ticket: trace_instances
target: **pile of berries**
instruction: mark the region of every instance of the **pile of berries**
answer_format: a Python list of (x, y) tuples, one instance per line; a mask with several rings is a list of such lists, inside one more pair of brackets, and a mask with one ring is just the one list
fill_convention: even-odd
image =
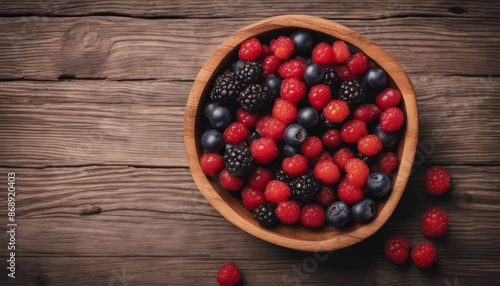
[(203, 112), (208, 122), (207, 127), (201, 138), (201, 145), (205, 152), (200, 159), (201, 168), (207, 176), (212, 176), (225, 189), (240, 195), (244, 206), (254, 213), (254, 218), (263, 226), (301, 224), (306, 227), (318, 228), (327, 223), (336, 227), (343, 227), (351, 222), (359, 223), (372, 221), (376, 214), (376, 200), (386, 197), (391, 190), (391, 173), (398, 167), (398, 160), (394, 151), (406, 117), (399, 106), (402, 96), (400, 91), (389, 86), (387, 75), (362, 53), (341, 40), (315, 43), (315, 36), (305, 31), (298, 31), (288, 36), (282, 35), (265, 44), (256, 38), (247, 39), (239, 46), (238, 57), (214, 79)]

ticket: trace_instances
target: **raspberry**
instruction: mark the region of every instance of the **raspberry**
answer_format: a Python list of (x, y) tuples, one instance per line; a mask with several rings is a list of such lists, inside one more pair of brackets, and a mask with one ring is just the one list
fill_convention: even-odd
[(208, 176), (213, 176), (215, 175), (221, 170), (225, 167), (224, 161), (222, 156), (216, 153), (206, 153), (201, 156), (200, 161), (200, 165), (204, 173)]
[(345, 61), (349, 58), (350, 54), (349, 49), (347, 45), (344, 41), (340, 40), (334, 42), (332, 46), (333, 54), (333, 61), (337, 63), (341, 63)]
[(321, 153), (323, 149), (323, 145), (322, 140), (315, 136), (309, 136), (304, 142), (301, 146), (301, 152), (305, 157), (309, 159), (313, 158), (317, 156)]
[(360, 120), (367, 124), (374, 120), (379, 118), (382, 112), (378, 106), (374, 104), (366, 104), (359, 106), (354, 112), (354, 119)]
[(272, 172), (268, 169), (259, 166), (249, 175), (248, 180), (248, 185), (253, 189), (261, 191), (264, 191), (269, 181), (272, 180), (273, 176)]
[(312, 58), (314, 62), (314, 63), (322, 65), (329, 63), (333, 61), (334, 55), (332, 48), (332, 46), (324, 42), (320, 43), (313, 49), (312, 54)]
[(386, 257), (394, 263), (399, 264), (404, 264), (408, 260), (409, 256), (410, 243), (406, 237), (401, 235), (395, 235), (386, 240), (384, 248)]
[(324, 107), (323, 112), (324, 115), (327, 120), (332, 123), (345, 121), (344, 120), (350, 115), (350, 110), (348, 105), (347, 102), (340, 100), (332, 100)]
[(376, 135), (369, 134), (359, 139), (357, 143), (357, 148), (360, 153), (366, 156), (372, 156), (376, 154), (381, 151), (382, 147), (382, 142), (380, 138)]
[(217, 277), (217, 283), (221, 286), (233, 286), (237, 284), (241, 281), (241, 276), (235, 263), (229, 262), (231, 263), (226, 263), (221, 266), (218, 272)]
[(262, 65), (264, 72), (263, 71), (263, 76), (267, 77), (271, 75), (276, 73), (281, 64), (281, 62), (278, 58), (273, 55), (270, 55), (265, 58)]
[(267, 185), (264, 194), (267, 200), (271, 202), (276, 203), (287, 200), (290, 197), (291, 193), (290, 187), (285, 183), (281, 181), (277, 180), (271, 180)]
[(438, 208), (434, 208), (427, 211), (423, 216), (422, 225), (421, 227), (423, 235), (428, 238), (433, 238), (438, 237), (444, 235), (447, 231), (448, 221), (448, 217), (447, 213), (443, 210)]
[(398, 164), (398, 159), (396, 154), (392, 152), (389, 152), (385, 153), (381, 153), (379, 157), (377, 162), (374, 167), (376, 171), (382, 172), (385, 173), (391, 173), (397, 168)]
[(358, 75), (363, 73), (366, 71), (367, 67), (367, 59), (363, 52), (359, 52), (357, 53), (352, 55), (348, 58), (346, 62), (346, 66), (350, 73)]
[(332, 98), (331, 95), (331, 88), (327, 85), (323, 84), (319, 84), (312, 87), (311, 88), (308, 94), (308, 99), (311, 106), (317, 110), (322, 110)]
[(424, 242), (419, 245), (413, 249), (411, 253), (411, 257), (417, 267), (422, 268), (427, 268), (431, 266), (436, 261), (437, 257), (437, 251), (434, 245), (430, 242)]
[(444, 168), (437, 166), (433, 166), (425, 172), (424, 177), (424, 182), (426, 191), (428, 194), (437, 196), (446, 193), (450, 188), (450, 177)]
[(284, 79), (288, 78), (292, 78), (303, 79), (304, 76), (305, 66), (301, 61), (294, 59), (291, 60), (286, 62), (285, 62), (279, 67), (278, 72), (279, 76)]
[(228, 169), (223, 169), (219, 174), (219, 180), (222, 187), (226, 189), (231, 191), (235, 191), (241, 189), (243, 186), (245, 181), (244, 178), (241, 178), (233, 175), (229, 173)]
[(294, 51), (294, 44), (292, 40), (288, 37), (284, 36), (279, 36), (275, 41), (271, 41), (271, 50), (273, 50), (276, 57), (281, 60), (287, 60), (291, 55)]
[(260, 118), (260, 116), (259, 115), (244, 111), (242, 108), (239, 108), (236, 113), (236, 117), (238, 122), (242, 123), (244, 125), (248, 128), (254, 128)]
[(311, 168), (315, 168), (314, 167), (319, 161), (326, 160), (332, 161), (333, 160), (330, 154), (325, 150), (324, 150), (317, 156), (309, 160), (309, 165)]
[(242, 43), (239, 50), (238, 54), (239, 58), (245, 61), (252, 61), (257, 59), (261, 53), (262, 52), (262, 48), (259, 40), (255, 38), (250, 38)]
[(376, 102), (378, 106), (380, 109), (385, 110), (392, 107), (396, 107), (399, 103), (402, 97), (401, 93), (399, 90), (392, 88), (388, 88), (384, 90), (376, 97)]
[(340, 65), (342, 66), (334, 67), (334, 68), (337, 74), (342, 81), (355, 80), (359, 79), (358, 78), (358, 75), (351, 73), (345, 65)]
[(306, 204), (302, 209), (300, 217), (300, 222), (306, 227), (313, 228), (317, 228), (321, 227), (324, 223), (325, 219), (325, 213), (323, 207), (322, 207), (318, 204)]
[(291, 177), (295, 177), (304, 174), (308, 169), (308, 163), (306, 157), (300, 154), (297, 154), (293, 156), (292, 157), (283, 159), (282, 163), (282, 167), (283, 171)]
[(290, 78), (288, 79), (284, 79), (281, 86), (280, 91), (280, 96), (285, 99), (286, 99), (295, 104), (302, 100), (306, 94), (306, 84), (298, 79), (294, 78)]
[(224, 139), (226, 143), (233, 145), (238, 145), (244, 141), (250, 136), (250, 132), (248, 128), (243, 124), (239, 122), (233, 122), (227, 127), (223, 133)]
[(327, 207), (334, 202), (335, 198), (335, 192), (332, 186), (324, 184), (321, 188), (317, 195), (317, 200), (320, 205), (324, 207)]
[(404, 122), (404, 114), (400, 109), (396, 107), (392, 107), (387, 109), (383, 111), (380, 117), (380, 126), (383, 132), (392, 132), (400, 129), (402, 126)]
[(286, 128), (285, 124), (279, 120), (269, 115), (262, 118), (257, 122), (256, 127), (257, 131), (259, 131), (263, 138), (264, 137), (268, 137), (276, 141), (282, 140), (283, 139), (283, 135)]
[(360, 188), (353, 185), (347, 179), (343, 179), (338, 186), (337, 190), (337, 194), (340, 200), (345, 203), (349, 205), (351, 205), (363, 199), (364, 195), (364, 193)]
[(297, 107), (291, 102), (285, 99), (281, 98), (277, 98), (274, 103), (273, 110), (272, 108), (272, 113), (273, 117), (281, 121), (287, 125), (289, 125), (295, 121), (297, 117), (298, 111)]
[(322, 160), (317, 163), (314, 168), (313, 173), (316, 179), (321, 182), (331, 184), (335, 183), (339, 180), (341, 175), (340, 170), (335, 164), (335, 163), (329, 160)]
[(259, 205), (266, 202), (266, 198), (263, 191), (254, 189), (253, 188), (249, 186), (245, 186), (242, 191), (241, 193), (242, 201), (245, 207), (250, 210), (253, 210)]
[(252, 155), (257, 163), (262, 164), (267, 164), (273, 161), (279, 154), (279, 150), (276, 145), (276, 143), (273, 139), (266, 137), (254, 140), (251, 145), (251, 151)]
[(281, 223), (290, 225), (293, 224), (298, 221), (299, 218), (301, 213), (300, 207), (298, 203), (293, 201), (282, 201), (280, 202), (279, 202), (277, 207), (275, 211), (276, 215), (280, 221)]
[(266, 57), (274, 54), (273, 51), (271, 51), (269, 46), (265, 44), (263, 44), (261, 45), (262, 51), (260, 55), (261, 60), (262, 59), (266, 58)]
[(353, 152), (347, 148), (346, 149), (345, 147), (340, 149), (334, 154), (333, 161), (339, 168), (340, 170), (344, 170), (345, 164), (351, 159), (355, 158), (355, 156)]
[(340, 131), (336, 129), (330, 129), (323, 134), (322, 139), (324, 146), (331, 148), (339, 146), (342, 142), (342, 139)]
[(369, 168), (367, 164), (361, 160), (357, 158), (353, 158), (348, 161), (345, 165), (345, 171), (347, 172), (346, 179), (353, 185), (359, 188), (360, 188), (365, 185), (369, 175)]
[(367, 135), (367, 129), (366, 124), (362, 121), (358, 120), (354, 120), (348, 121), (348, 122), (344, 124), (341, 130), (341, 132), (342, 140), (347, 143), (352, 143), (356, 142), (362, 137), (366, 135)]

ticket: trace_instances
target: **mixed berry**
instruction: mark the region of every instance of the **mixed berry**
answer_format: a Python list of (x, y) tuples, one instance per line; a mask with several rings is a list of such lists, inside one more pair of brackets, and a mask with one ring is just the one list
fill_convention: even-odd
[[(243, 204), (263, 226), (300, 224), (310, 228), (319, 228), (326, 224), (341, 228), (351, 223), (368, 223), (377, 215), (377, 200), (386, 198), (391, 190), (391, 174), (399, 166), (395, 150), (406, 117), (400, 108), (401, 92), (390, 85), (387, 74), (362, 52), (343, 41), (303, 31), (297, 31), (290, 34), (277, 36), (269, 41), (255, 38), (248, 39), (240, 45), (237, 56), (230, 65), (215, 77), (203, 110), (208, 123), (201, 137), (201, 145), (205, 153), (200, 159), (200, 165), (207, 176), (213, 177), (225, 189), (241, 197)], [(443, 191), (443, 186), (429, 186), (436, 193)]]

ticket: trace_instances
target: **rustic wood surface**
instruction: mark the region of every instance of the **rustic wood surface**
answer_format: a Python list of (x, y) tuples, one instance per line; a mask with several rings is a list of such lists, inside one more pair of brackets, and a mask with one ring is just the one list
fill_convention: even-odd
[[(293, 1), (257, 1), (254, 5), (242, 0), (186, 1), (33, 1), (2, 1), (0, 11), (0, 174), (15, 171), (17, 179), (17, 280), (6, 277), (6, 207), (0, 207), (0, 285), (215, 285), (215, 274), (219, 265), (226, 261), (235, 261), (243, 271), (246, 285), (500, 285), (500, 215), (500, 151), (497, 143), (500, 138), (500, 4), (496, 1)], [(408, 72), (416, 91), (420, 116), (420, 142), (416, 160), (417, 165), (400, 204), (387, 224), (371, 238), (350, 248), (331, 253), (310, 253), (293, 251), (269, 244), (245, 233), (222, 218), (196, 189), (187, 166), (182, 138), (184, 107), (189, 90), (198, 71), (217, 45), (234, 31), (264, 17), (294, 13), (325, 17), (357, 30), (387, 50)], [(429, 207), (443, 207), (450, 215), (450, 230), (446, 236), (435, 241), (440, 257), (435, 268), (423, 272), (411, 264), (399, 268), (387, 261), (382, 252), (382, 243), (391, 233), (407, 234), (413, 245), (425, 240), (418, 229), (421, 216)], [(421, 180), (425, 168), (434, 164), (445, 165), (452, 175), (453, 188), (449, 195), (438, 199), (425, 195)], [(0, 193), (0, 205), (6, 205), (6, 187)]]

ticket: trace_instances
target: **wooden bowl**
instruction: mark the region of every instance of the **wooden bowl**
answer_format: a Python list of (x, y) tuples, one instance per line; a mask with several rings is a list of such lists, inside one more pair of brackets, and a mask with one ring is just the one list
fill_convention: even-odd
[[(266, 19), (245, 27), (237, 31), (222, 43), (206, 62), (199, 73), (190, 92), (186, 107), (184, 129), (184, 137), (188, 163), (196, 185), (204, 196), (225, 218), (238, 227), (251, 234), (266, 241), (288, 248), (306, 251), (328, 251), (347, 247), (363, 240), (375, 233), (388, 219), (397, 205), (404, 191), (411, 171), (417, 144), (418, 130), (418, 118), (416, 100), (413, 87), (407, 75), (398, 63), (385, 51), (367, 38), (344, 26), (321, 18), (299, 15), (285, 15)], [(221, 188), (216, 182), (204, 175), (199, 163), (199, 159), (203, 152), (200, 141), (204, 126), (203, 107), (213, 78), (235, 54), (240, 44), (247, 39), (282, 30), (289, 31), (293, 29), (303, 29), (338, 38), (347, 42), (358, 48), (387, 73), (391, 86), (400, 90), (403, 96), (402, 107), (406, 116), (406, 121), (398, 150), (399, 167), (396, 171), (392, 181), (393, 189), (388, 198), (377, 202), (377, 216), (373, 221), (367, 224), (356, 224), (346, 228), (336, 228), (326, 225), (319, 229), (310, 229), (300, 226), (287, 226), (281, 225), (271, 228), (262, 227), (253, 217), (251, 212), (245, 208), (238, 197)]]

